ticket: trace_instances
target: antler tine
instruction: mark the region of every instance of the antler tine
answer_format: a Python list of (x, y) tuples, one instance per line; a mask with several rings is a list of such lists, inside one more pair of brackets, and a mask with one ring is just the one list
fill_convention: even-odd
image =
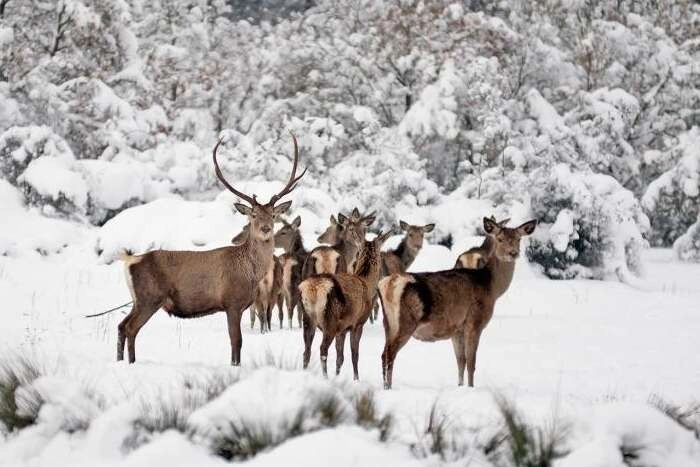
[(290, 135), (292, 136), (294, 147), (294, 158), (293, 165), (289, 180), (286, 186), (278, 193), (272, 196), (269, 202), (273, 204), (275, 203), (284, 196), (289, 193), (296, 188), (296, 186), (300, 179), (306, 174), (307, 168), (297, 177), (296, 174), (298, 163), (299, 157), (299, 153), (297, 140), (294, 134), (290, 130)]
[(220, 168), (218, 164), (217, 157), (217, 151), (219, 147), (223, 142), (223, 138), (220, 138), (215, 146), (213, 150), (213, 161), (215, 169), (216, 176), (227, 189), (242, 199), (254, 206), (257, 202), (254, 195), (253, 197), (249, 196), (244, 193), (237, 190), (226, 181)]

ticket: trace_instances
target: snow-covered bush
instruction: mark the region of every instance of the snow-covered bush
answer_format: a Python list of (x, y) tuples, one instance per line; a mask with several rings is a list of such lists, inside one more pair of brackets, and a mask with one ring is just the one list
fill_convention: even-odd
[(690, 228), (673, 243), (673, 248), (677, 257), (684, 261), (700, 262), (700, 215), (697, 221), (689, 227)]
[(651, 225), (651, 230), (649, 238), (652, 245), (659, 246), (669, 246), (695, 222), (700, 211), (700, 127), (695, 127), (691, 131), (680, 135), (678, 145), (671, 151), (680, 153), (680, 157), (675, 165), (651, 183), (648, 187), (642, 199), (642, 204), (650, 219)]
[(560, 279), (579, 278), (605, 278), (615, 274), (620, 275), (629, 270), (637, 274), (641, 273), (640, 251), (646, 244), (642, 234), (648, 229), (648, 221), (634, 195), (613, 178), (607, 175), (572, 172), (568, 166), (561, 164), (549, 170), (543, 168), (534, 172), (531, 181), (532, 191), (531, 210), (540, 223), (528, 246), (527, 255), (530, 260), (540, 265), (547, 277)]
[(73, 160), (74, 156), (70, 148), (63, 138), (54, 133), (48, 126), (24, 126), (10, 128), (0, 135), (0, 175), (11, 183), (15, 183), (22, 173), (33, 160), (43, 156), (66, 160)]
[(79, 244), (86, 241), (85, 230), (81, 225), (61, 219), (48, 218), (38, 213), (36, 209), (26, 206), (21, 192), (5, 180), (0, 179), (0, 209), (2, 213), (3, 228), (0, 228), (0, 256), (48, 255), (55, 253), (59, 253), (69, 246)]
[(88, 193), (87, 186), (81, 174), (75, 171), (75, 162), (54, 157), (43, 156), (31, 161), (27, 168), (17, 180), (21, 186), (28, 204), (42, 208), (44, 213), (51, 216), (56, 215), (79, 216), (85, 213)]

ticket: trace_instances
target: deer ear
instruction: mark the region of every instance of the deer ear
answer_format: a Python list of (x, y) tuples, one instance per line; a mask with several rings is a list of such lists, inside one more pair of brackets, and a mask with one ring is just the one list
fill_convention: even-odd
[(423, 229), (424, 233), (428, 233), (433, 231), (435, 226), (436, 225), (432, 223), (424, 226)]
[(491, 234), (495, 232), (496, 230), (500, 228), (497, 222), (492, 218), (488, 218), (484, 217), (483, 220), (483, 226), (484, 230), (487, 234)]
[(333, 214), (332, 216), (331, 214), (330, 218), (330, 222), (332, 225), (336, 225), (338, 222)]
[(235, 203), (234, 206), (238, 212), (244, 215), (248, 216), (252, 214), (253, 209), (250, 207), (244, 204), (240, 203)]
[(374, 215), (370, 215), (362, 218), (361, 220), (364, 224), (366, 226), (371, 226), (373, 222), (374, 222), (376, 217)]
[(340, 224), (344, 224), (346, 223), (348, 219), (347, 218), (344, 214), (340, 213), (338, 215), (338, 223)]
[(288, 210), (292, 203), (292, 201), (288, 201), (273, 207), (273, 215), (276, 217), (280, 215), (285, 213)]
[(529, 235), (533, 233), (538, 222), (535, 218), (532, 220), (524, 223), (515, 229), (517, 230), (519, 235), (523, 236), (525, 235)]
[(400, 221), (400, 227), (402, 231), (407, 231), (409, 226), (407, 223), (401, 220)]
[(301, 223), (301, 219), (300, 216), (298, 216), (292, 221), (292, 225), (296, 228), (300, 228), (299, 227)]
[(351, 216), (355, 218), (360, 218), (361, 216), (361, 215), (358, 208), (356, 206), (352, 211)]

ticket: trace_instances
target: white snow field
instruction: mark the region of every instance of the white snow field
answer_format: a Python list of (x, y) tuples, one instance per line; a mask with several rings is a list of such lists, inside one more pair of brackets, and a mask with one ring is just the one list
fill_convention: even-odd
[[(541, 278), (521, 258), (511, 287), (499, 302), (479, 348), (475, 388), (458, 387), (451, 342), (424, 343), (413, 340), (399, 353), (394, 370), (394, 390), (381, 390), (380, 356), (385, 338), (381, 323), (366, 324), (360, 350), (360, 383), (353, 382), (348, 348), (342, 374), (326, 382), (320, 375), (317, 362), (320, 337), (316, 335), (311, 371), (299, 370), (303, 344), (300, 329), (279, 329), (275, 318), (273, 332), (263, 335), (249, 327), (249, 315), (244, 316), (243, 364), (240, 370), (229, 368), (230, 351), (224, 313), (183, 321), (159, 311), (138, 335), (135, 365), (115, 361), (117, 325), (124, 315), (119, 311), (88, 320), (85, 314), (104, 310), (129, 300), (121, 263), (101, 264), (87, 247), (76, 247), (54, 256), (0, 257), (0, 294), (4, 303), (0, 339), (0, 351), (4, 357), (16, 353), (36, 359), (47, 374), (31, 383), (44, 401), (36, 425), (0, 437), (0, 466), (83, 466), (220, 465), (226, 461), (213, 454), (206, 441), (236, 420), (284, 428), (298, 408), (331, 390), (342, 398), (373, 389), (380, 414), (392, 413), (395, 419), (387, 443), (379, 442), (379, 430), (345, 424), (294, 437), (245, 461), (255, 466), (288, 465), (492, 465), (477, 447), (502, 424), (493, 396), (499, 394), (511, 400), (534, 426), (546, 426), (554, 420), (567, 427), (566, 455), (554, 465), (597, 467), (633, 465), (700, 466), (700, 441), (647, 402), (653, 394), (680, 405), (696, 402), (700, 385), (700, 288), (700, 265), (675, 262), (671, 250), (648, 250), (646, 278), (634, 288), (620, 283), (582, 280), (554, 281)], [(135, 420), (160, 400), (182, 406), (186, 430), (149, 433), (144, 442), (133, 443)], [(241, 378), (213, 401), (192, 406), (184, 395), (190, 380), (207, 377)], [(426, 425), (432, 406), (448, 419), (453, 453), (441, 456), (430, 452)], [(426, 245), (411, 270), (434, 270), (451, 267), (458, 252), (435, 245)], [(635, 465), (623, 463), (622, 446), (634, 446)], [(334, 368), (335, 354), (331, 346), (330, 367)], [(266, 367), (271, 359), (284, 368)]]

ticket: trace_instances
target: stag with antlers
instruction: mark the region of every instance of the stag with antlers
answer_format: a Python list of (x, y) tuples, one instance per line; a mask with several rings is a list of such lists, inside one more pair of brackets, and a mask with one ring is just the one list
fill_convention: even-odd
[(224, 139), (219, 140), (213, 150), (213, 160), (216, 176), (226, 188), (246, 203), (235, 203), (235, 209), (247, 216), (250, 224), (248, 237), (242, 245), (224, 247), (207, 251), (174, 251), (158, 250), (135, 256), (123, 254), (126, 277), (133, 301), (132, 310), (118, 326), (117, 360), (123, 360), (125, 340), (128, 347), (129, 363), (136, 362), (135, 342), (138, 332), (158, 309), (162, 308), (171, 315), (183, 318), (194, 318), (222, 311), (226, 312), (231, 346), (231, 363), (236, 366), (240, 365), (242, 341), (240, 324), (243, 311), (253, 303), (258, 285), (272, 263), (274, 250), (273, 227), (275, 219), (289, 209), (291, 200), (277, 205), (278, 201), (293, 190), (306, 171), (296, 176), (299, 156), (296, 138), (292, 135), (294, 147), (294, 158), (290, 177), (286, 185), (265, 204), (259, 203), (254, 195), (250, 196), (236, 189), (224, 178), (217, 160), (217, 151)]

